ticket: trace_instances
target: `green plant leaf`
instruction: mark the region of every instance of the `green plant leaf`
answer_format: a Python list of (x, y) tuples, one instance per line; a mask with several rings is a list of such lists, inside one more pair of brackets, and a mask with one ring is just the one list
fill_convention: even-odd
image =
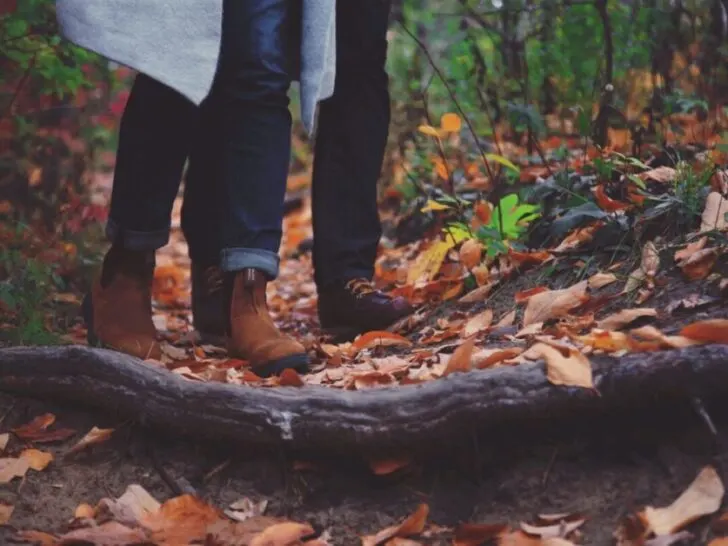
[(508, 159), (502, 156), (495, 154), (485, 154), (486, 159), (489, 161), (493, 161), (502, 165), (516, 172), (516, 173), (520, 173), (520, 169)]

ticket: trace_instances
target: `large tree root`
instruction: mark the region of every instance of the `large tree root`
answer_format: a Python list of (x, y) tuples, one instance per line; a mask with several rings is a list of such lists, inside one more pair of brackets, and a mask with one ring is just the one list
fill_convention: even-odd
[(416, 448), (442, 442), (444, 438), (492, 426), (537, 419), (556, 419), (591, 409), (604, 410), (627, 407), (657, 399), (682, 399), (728, 392), (728, 345), (707, 345), (660, 352), (631, 354), (620, 358), (592, 357), (596, 390), (552, 386), (546, 379), (542, 363), (457, 374), (423, 384), (358, 391), (345, 391), (322, 387), (260, 388), (190, 381), (127, 356), (112, 351), (82, 347), (18, 348), (0, 349), (0, 391), (40, 398), (73, 401), (168, 430), (253, 446), (289, 446), (296, 449), (356, 452)]

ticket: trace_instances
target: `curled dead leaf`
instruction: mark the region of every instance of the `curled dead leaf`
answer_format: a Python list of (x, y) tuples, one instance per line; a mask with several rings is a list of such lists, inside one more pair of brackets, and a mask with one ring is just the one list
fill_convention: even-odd
[(717, 192), (712, 192), (707, 196), (705, 207), (701, 219), (701, 223), (700, 232), (716, 230), (723, 230), (728, 229), (728, 221), (725, 219), (728, 214), (728, 199)]
[(728, 344), (728, 319), (712, 319), (708, 320), (696, 322), (686, 326), (680, 331), (680, 335), (691, 340), (707, 343), (713, 343)]
[(605, 318), (597, 322), (597, 326), (599, 329), (611, 331), (620, 329), (641, 318), (648, 317), (657, 317), (657, 311), (652, 308), (633, 308), (631, 309), (624, 309)]
[(588, 300), (587, 290), (588, 286), (588, 281), (584, 280), (566, 289), (548, 291), (535, 294), (529, 298), (525, 312), (523, 322), (524, 326), (546, 321), (546, 320), (566, 315), (571, 310)]
[(18, 456), (22, 459), (25, 459), (28, 463), (29, 468), (38, 471), (44, 470), (54, 459), (53, 453), (45, 452), (35, 449), (26, 449)]
[(593, 388), (593, 382), (591, 364), (586, 356), (575, 348), (569, 347), (558, 348), (541, 342), (530, 348), (529, 353), (538, 355), (546, 361), (547, 377), (552, 384), (588, 388)]
[(301, 387), (305, 385), (303, 380), (299, 374), (294, 369), (288, 368), (281, 373), (279, 377), (279, 385), (283, 387)]
[(455, 528), (452, 546), (479, 546), (495, 539), (506, 533), (509, 529), (508, 525), (502, 524), (461, 524)]
[(404, 456), (399, 458), (370, 461), (370, 468), (375, 475), (382, 476), (391, 474), (411, 464), (412, 460), (410, 456)]
[(459, 301), (461, 303), (474, 303), (484, 301), (493, 289), (493, 284), (485, 284), (479, 287), (460, 298)]
[(447, 363), (447, 366), (442, 376), (446, 376), (456, 372), (469, 372), (472, 368), (472, 357), (475, 344), (475, 336), (472, 336), (462, 343), (453, 353)]
[(471, 269), (477, 266), (480, 262), (482, 258), (483, 245), (475, 239), (469, 239), (464, 242), (460, 248), (459, 253), (460, 262), (468, 269)]
[(314, 530), (310, 525), (292, 522), (280, 522), (269, 527), (254, 537), (250, 542), (250, 546), (297, 546), (303, 538), (314, 534)]
[(56, 418), (54, 414), (47, 413), (38, 416), (28, 423), (19, 427), (12, 429), (12, 432), (18, 437), (22, 439), (30, 439), (34, 436), (45, 430), (55, 422)]
[(638, 177), (643, 180), (650, 180), (655, 182), (664, 183), (673, 182), (677, 175), (676, 169), (668, 166), (662, 166), (639, 174)]
[(66, 452), (66, 455), (71, 455), (79, 452), (90, 446), (104, 442), (110, 438), (114, 431), (114, 429), (101, 429), (94, 426), (87, 434)]
[(391, 538), (398, 537), (405, 538), (422, 533), (425, 527), (426, 521), (429, 514), (429, 508), (427, 504), (421, 504), (414, 513), (407, 518), (399, 525), (386, 528), (374, 535), (362, 537), (362, 546), (380, 546)]
[(590, 288), (594, 289), (598, 289), (617, 281), (616, 275), (612, 273), (598, 273), (588, 278), (588, 284)]
[(401, 335), (386, 331), (370, 331), (358, 337), (351, 346), (349, 352), (353, 355), (358, 353), (363, 350), (379, 346), (393, 346), (397, 345), (406, 346), (412, 345), (411, 341)]
[(469, 337), (488, 329), (491, 325), (493, 320), (493, 310), (487, 309), (482, 312), (469, 319), (465, 325), (461, 333), (462, 337)]
[(58, 537), (47, 533), (36, 531), (19, 531), (16, 535), (19, 540), (34, 544), (34, 546), (58, 546), (59, 542)]
[(678, 263), (678, 265), (686, 278), (692, 281), (705, 279), (710, 275), (717, 260), (718, 256), (718, 249), (714, 248), (708, 248), (697, 251), (688, 258)]
[(515, 358), (523, 352), (523, 348), (519, 347), (510, 347), (512, 348), (492, 349), (484, 349), (474, 354), (472, 358), (473, 367), (479, 369), (484, 369), (495, 365), (501, 362)]
[(648, 525), (649, 529), (657, 535), (669, 535), (681, 529), (690, 523), (704, 516), (712, 514), (719, 510), (725, 491), (722, 481), (716, 470), (710, 465), (701, 470), (699, 474), (683, 493), (670, 506), (663, 508), (646, 507), (643, 516)]

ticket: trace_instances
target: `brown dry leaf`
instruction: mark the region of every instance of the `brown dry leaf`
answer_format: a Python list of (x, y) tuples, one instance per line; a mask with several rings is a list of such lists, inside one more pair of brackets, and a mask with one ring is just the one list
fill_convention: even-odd
[(469, 372), (472, 368), (472, 358), (476, 337), (472, 336), (462, 343), (453, 353), (447, 363), (443, 376), (446, 376), (456, 372)]
[(588, 278), (588, 284), (590, 288), (594, 289), (598, 289), (617, 281), (617, 276), (612, 273), (598, 273)]
[[(693, 340), (681, 335), (671, 336), (666, 335), (653, 326), (645, 326), (630, 331), (630, 345), (632, 350), (657, 350), (663, 348), (683, 348), (695, 345), (701, 342)], [(657, 342), (657, 346), (644, 345), (640, 340), (640, 338), (648, 341)]]
[(314, 533), (314, 529), (310, 525), (291, 522), (280, 522), (269, 527), (254, 537), (250, 542), (250, 546), (295, 546), (300, 544), (301, 539)]
[(58, 538), (55, 536), (47, 533), (36, 531), (19, 531), (16, 536), (20, 540), (25, 542), (32, 543), (36, 546), (58, 546)]
[(393, 346), (398, 345), (407, 346), (412, 345), (411, 341), (401, 335), (386, 331), (373, 331), (363, 334), (354, 341), (349, 350), (352, 355), (356, 354), (365, 349), (381, 346)]
[(461, 333), (461, 337), (469, 337), (479, 333), (487, 329), (491, 326), (493, 319), (493, 311), (487, 308), (486, 310), (469, 319), (465, 325)]
[(94, 426), (87, 434), (66, 452), (66, 455), (71, 455), (81, 451), (92, 445), (98, 444), (106, 441), (110, 438), (114, 431), (112, 428), (106, 429), (101, 429)]
[(35, 417), (31, 422), (11, 430), (15, 435), (22, 439), (31, 439), (40, 432), (45, 430), (55, 422), (56, 418), (54, 414), (48, 413)]
[(395, 537), (400, 537), (404, 538), (422, 533), (424, 529), (429, 512), (429, 508), (427, 504), (421, 504), (416, 511), (399, 525), (386, 528), (373, 535), (362, 537), (362, 546), (378, 546)]
[(628, 335), (622, 332), (606, 331), (596, 329), (584, 336), (580, 336), (576, 338), (581, 343), (594, 349), (610, 353), (622, 351), (626, 351), (631, 349), (630, 339)]
[(558, 538), (564, 538), (584, 524), (586, 519), (581, 517), (576, 519), (559, 518), (553, 521), (548, 522), (544, 521), (537, 524), (530, 524), (523, 522), (520, 523), (521, 530), (530, 535), (537, 536), (543, 539)]
[(480, 262), (482, 258), (483, 244), (475, 239), (469, 239), (464, 242), (460, 248), (459, 253), (460, 262), (468, 269), (471, 269), (477, 266)]
[(644, 546), (671, 546), (674, 544), (693, 538), (692, 534), (686, 531), (682, 531), (674, 534), (658, 536), (652, 538), (648, 540), (644, 544)]
[(294, 369), (288, 368), (281, 373), (279, 377), (279, 385), (283, 387), (301, 387), (305, 385), (304, 381), (298, 373)]
[(14, 506), (6, 504), (0, 502), (0, 527), (8, 524), (12, 515), (14, 511)]
[(0, 484), (7, 484), (15, 478), (20, 478), (24, 477), (30, 467), (27, 459), (17, 458), (0, 458)]
[(630, 275), (623, 290), (623, 293), (629, 293), (640, 288), (645, 281), (651, 281), (655, 276), (659, 267), (659, 254), (653, 242), (646, 243), (642, 250), (642, 255), (640, 267), (633, 271)]
[(523, 328), (515, 334), (514, 338), (522, 338), (538, 334), (542, 332), (543, 326), (543, 322), (538, 322), (529, 325)]
[(0, 434), (0, 453), (5, 450), (9, 441), (9, 437), (10, 437), (9, 433), (2, 433), (4, 434)]
[(156, 542), (171, 546), (178, 544), (185, 544), (194, 540), (204, 539), (206, 528), (219, 519), (221, 515), (219, 511), (193, 495), (186, 494), (171, 499), (163, 503), (157, 512), (146, 515), (140, 523), (146, 528), (150, 530), (153, 538)]
[(516, 311), (512, 310), (502, 317), (494, 327), (495, 329), (511, 326), (515, 323), (516, 315)]
[[(529, 353), (540, 355), (546, 362), (548, 380), (555, 385), (577, 386), (587, 388), (594, 388), (591, 365), (589, 359), (582, 353), (576, 349), (569, 347), (563, 347), (563, 350), (541, 342), (530, 348)], [(564, 352), (569, 352), (565, 357)]]
[(588, 285), (588, 281), (584, 280), (568, 288), (560, 290), (555, 290), (539, 293), (530, 297), (524, 315), (523, 324), (526, 326), (566, 315), (569, 311), (585, 302), (588, 298), (587, 291)]
[(116, 500), (105, 498), (100, 501), (95, 511), (97, 513), (105, 513), (109, 515), (109, 519), (113, 519), (119, 522), (127, 525), (136, 526), (147, 517), (158, 512), (162, 505), (148, 493), (144, 488), (137, 484), (133, 484), (128, 486), (124, 494)]
[(25, 459), (28, 463), (29, 468), (38, 471), (44, 470), (54, 459), (53, 453), (45, 452), (35, 449), (26, 449), (18, 456), (22, 459)]
[(565, 239), (552, 251), (557, 252), (564, 252), (578, 248), (581, 245), (592, 240), (596, 232), (605, 224), (600, 220), (593, 223), (575, 230), (565, 237)]
[(688, 244), (684, 249), (679, 250), (675, 252), (674, 258), (677, 263), (682, 262), (688, 259), (692, 256), (697, 252), (703, 249), (706, 245), (708, 241), (707, 236), (704, 236), (699, 239), (693, 242)]
[(710, 541), (707, 546), (728, 546), (728, 537), (719, 537), (721, 538), (716, 538)]
[(211, 546), (250, 546), (251, 540), (271, 526), (281, 523), (280, 519), (264, 516), (254, 516), (243, 522), (233, 522), (222, 519), (217, 521), (209, 526), (206, 530), (205, 544)]
[(523, 348), (519, 347), (510, 347), (512, 348), (494, 349), (484, 349), (474, 354), (472, 358), (473, 367), (479, 369), (485, 369), (501, 362), (515, 358), (523, 352)]
[(703, 232), (715, 230), (723, 230), (728, 229), (728, 221), (725, 219), (728, 214), (728, 198), (723, 197), (719, 192), (712, 192), (707, 196), (705, 207), (701, 219), (701, 224), (700, 231)]
[(597, 322), (597, 328), (609, 331), (619, 330), (630, 324), (638, 319), (645, 317), (657, 317), (657, 311), (652, 308), (633, 308), (631, 309), (624, 309), (605, 318)]
[(689, 339), (705, 343), (709, 343), (728, 344), (728, 319), (708, 319), (710, 320), (700, 321), (686, 326), (680, 331), (680, 335)]
[(696, 252), (684, 261), (678, 263), (678, 265), (687, 279), (692, 281), (706, 279), (712, 271), (718, 257), (718, 250), (715, 248), (707, 248)]
[(514, 301), (517, 303), (523, 303), (528, 301), (532, 297), (537, 294), (548, 292), (549, 288), (545, 286), (539, 286), (517, 292), (514, 296)]
[(246, 497), (243, 497), (229, 506), (224, 512), (226, 516), (238, 522), (243, 522), (255, 517), (263, 515), (268, 505), (268, 501), (264, 500), (257, 503)]
[(509, 529), (508, 525), (502, 524), (461, 524), (455, 529), (452, 546), (480, 546), (501, 536), (506, 533)]
[(391, 474), (411, 464), (412, 460), (410, 456), (405, 456), (399, 458), (370, 461), (370, 467), (373, 473), (379, 476)]
[(673, 167), (662, 166), (636, 175), (643, 180), (649, 180), (662, 183), (668, 183), (674, 181), (677, 175), (677, 171)]
[(423, 546), (422, 542), (406, 538), (396, 537), (386, 542), (385, 546)]
[(711, 466), (705, 466), (684, 493), (669, 506), (664, 508), (647, 507), (644, 512), (644, 517), (651, 531), (658, 535), (669, 535), (681, 529), (690, 523), (704, 516), (712, 514), (719, 510), (725, 491), (723, 484), (716, 470)]
[(96, 511), (95, 508), (88, 504), (84, 503), (78, 505), (74, 512), (74, 519), (94, 519)]
[(80, 543), (90, 543), (95, 545), (112, 546), (127, 546), (131, 544), (143, 544), (148, 543), (148, 538), (145, 532), (140, 529), (133, 529), (114, 521), (111, 521), (98, 526), (74, 530), (61, 536), (57, 544), (58, 546), (73, 545)]
[(484, 301), (493, 289), (493, 284), (485, 284), (479, 287), (460, 298), (459, 301), (461, 303), (474, 303)]

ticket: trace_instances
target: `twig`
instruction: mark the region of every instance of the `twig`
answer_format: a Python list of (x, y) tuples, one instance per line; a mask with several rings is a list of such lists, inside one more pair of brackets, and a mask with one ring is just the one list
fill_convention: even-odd
[(554, 450), (547, 466), (542, 477), (541, 484), (544, 489), (546, 487), (552, 470), (555, 464), (559, 451), (558, 447), (553, 449)]

